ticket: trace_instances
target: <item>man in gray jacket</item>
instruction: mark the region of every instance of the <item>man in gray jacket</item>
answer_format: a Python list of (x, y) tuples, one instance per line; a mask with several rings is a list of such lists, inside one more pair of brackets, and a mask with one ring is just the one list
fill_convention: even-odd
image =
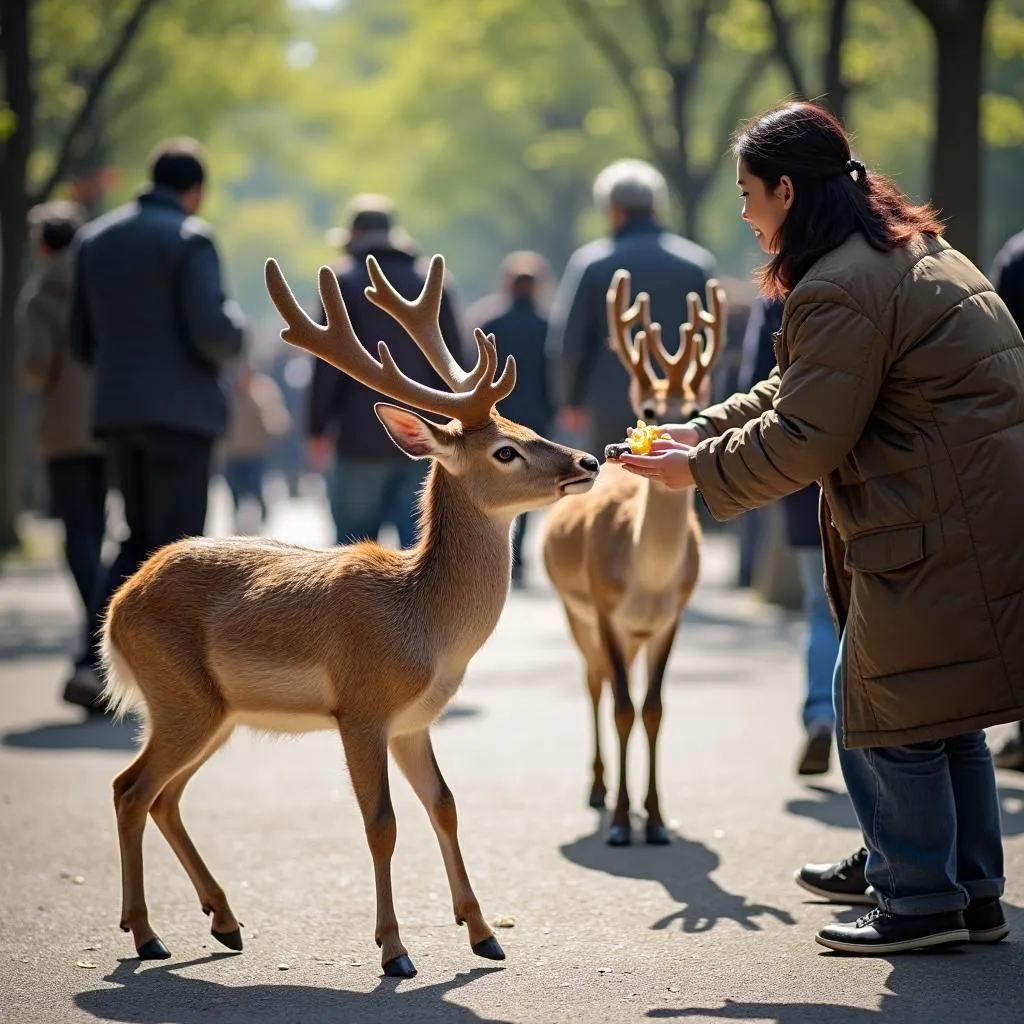
[(605, 296), (615, 270), (623, 268), (631, 272), (633, 293), (644, 291), (650, 293), (653, 319), (662, 325), (665, 340), (678, 339), (678, 328), (686, 319), (686, 294), (693, 290), (704, 296), (706, 280), (715, 274), (715, 261), (710, 252), (660, 226), (668, 203), (666, 180), (654, 167), (640, 160), (621, 160), (604, 169), (594, 183), (594, 200), (607, 218), (611, 236), (582, 246), (570, 258), (555, 298), (547, 347), (555, 394), (560, 405), (559, 424), (565, 431), (585, 437), (590, 451), (601, 452), (605, 444), (624, 439), (626, 427), (635, 420), (628, 398), (628, 375), (608, 345)]
[(159, 144), (151, 160), (151, 186), (133, 201), (94, 222), (79, 234), (70, 324), (72, 352), (95, 369), (91, 427), (107, 448), (114, 485), (122, 493), (128, 533), (92, 610), (89, 628), (91, 659), (69, 682), (64, 699), (92, 707), (100, 686), (95, 673), (97, 633), (109, 597), (151, 552), (179, 538), (203, 533), (206, 515), (212, 445), (227, 427), (227, 403), (219, 371), (242, 350), (243, 320), (236, 304), (225, 296), (218, 257), (209, 226), (195, 216), (202, 200), (205, 175), (201, 150), (193, 140), (178, 139)]

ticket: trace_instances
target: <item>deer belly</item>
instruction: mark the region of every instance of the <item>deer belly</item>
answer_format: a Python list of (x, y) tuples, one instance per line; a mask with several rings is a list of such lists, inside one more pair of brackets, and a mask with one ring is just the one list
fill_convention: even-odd
[(419, 732), (427, 728), (444, 710), (454, 695), (462, 681), (462, 674), (452, 676), (448, 675), (435, 677), (427, 688), (414, 700), (400, 709), (390, 720), (388, 728), (389, 737)]
[(665, 629), (678, 615), (678, 595), (673, 592), (632, 591), (627, 593), (616, 609), (614, 615), (614, 623), (620, 634), (638, 637), (648, 637)]

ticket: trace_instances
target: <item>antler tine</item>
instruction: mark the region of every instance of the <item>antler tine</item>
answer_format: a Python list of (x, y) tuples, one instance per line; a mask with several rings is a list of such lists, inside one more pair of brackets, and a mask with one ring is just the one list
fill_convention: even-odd
[(680, 330), (680, 345), (675, 355), (671, 355), (663, 344), (660, 324), (654, 323), (649, 326), (646, 332), (649, 339), (649, 346), (654, 357), (665, 375), (669, 389), (676, 389), (681, 388), (691, 358), (689, 341)]
[(456, 392), (470, 391), (484, 374), (479, 363), (470, 373), (464, 370), (450, 352), (441, 333), (439, 322), (445, 268), (444, 257), (437, 253), (431, 260), (422, 290), (415, 300), (409, 301), (399, 294), (387, 279), (375, 258), (371, 255), (365, 260), (372, 284), (364, 290), (368, 299), (395, 319), (407, 332), (424, 354), (441, 378)]
[(620, 269), (615, 272), (606, 296), (606, 307), (610, 345), (628, 371), (635, 376), (640, 384), (649, 387), (651, 383), (650, 364), (645, 347), (638, 344), (642, 331), (638, 333), (636, 341), (630, 340), (629, 329), (637, 323), (642, 322), (645, 329), (650, 327), (650, 312), (649, 295), (641, 292), (633, 306), (628, 306), (631, 277), (628, 271)]
[(694, 389), (698, 389), (721, 353), (726, 321), (726, 293), (715, 278), (707, 281), (707, 299), (710, 311), (702, 310), (698, 293), (692, 292), (687, 295), (689, 321), (696, 327), (698, 325), (703, 342), (693, 362), (694, 367), (691, 382)]
[(454, 393), (441, 391), (415, 381), (400, 371), (384, 341), (378, 343), (379, 363), (363, 346), (354, 332), (334, 271), (322, 266), (319, 273), (319, 288), (327, 319), (326, 326), (315, 324), (300, 307), (275, 259), (268, 259), (265, 269), (266, 284), (271, 299), (288, 326), (280, 333), (283, 340), (311, 352), (365, 385), (393, 399), (428, 412), (459, 420), (466, 426), (480, 425), (488, 420), (494, 404), (510, 392), (515, 382), (515, 367), (511, 355), (499, 380), (492, 383), (491, 379), (497, 360), (493, 339), (477, 339), (480, 356), (478, 367), (466, 379), (475, 381), (473, 390)]

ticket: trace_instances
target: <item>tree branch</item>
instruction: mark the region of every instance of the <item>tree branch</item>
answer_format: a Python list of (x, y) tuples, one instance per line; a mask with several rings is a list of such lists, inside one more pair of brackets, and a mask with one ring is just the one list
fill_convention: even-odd
[(778, 6), (777, 0), (765, 0), (773, 28), (775, 53), (778, 57), (791, 81), (794, 90), (800, 98), (806, 98), (809, 94), (801, 69), (796, 59), (792, 44), (792, 38), (789, 25)]
[(771, 62), (772, 55), (764, 51), (751, 58), (742, 76), (737, 80), (727, 98), (719, 117), (712, 159), (708, 176), (712, 177), (718, 166), (719, 159), (728, 148), (730, 140), (743, 114), (744, 105), (750, 93)]
[(601, 23), (587, 0), (564, 0), (566, 6), (588, 36), (595, 47), (608, 62), (619, 79), (633, 110), (641, 132), (653, 155), (662, 153), (663, 149), (658, 142), (654, 124), (633, 81), (635, 66), (626, 51), (611, 32)]
[(641, 5), (644, 11), (650, 32), (654, 49), (662, 66), (667, 72), (671, 73), (673, 66), (669, 54), (669, 44), (672, 34), (671, 25), (660, 0), (642, 0)]
[(841, 121), (845, 120), (847, 102), (850, 90), (842, 75), (842, 49), (846, 34), (846, 17), (848, 6), (848, 0), (832, 0), (829, 16), (828, 44), (824, 62), (824, 88), (830, 109)]
[(103, 63), (99, 66), (77, 112), (64, 134), (52, 171), (33, 198), (33, 203), (43, 202), (48, 198), (62, 178), (72, 154), (74, 147), (97, 105), (111, 76), (126, 55), (144, 20), (158, 0), (137, 0), (135, 8), (123, 24), (118, 37)]

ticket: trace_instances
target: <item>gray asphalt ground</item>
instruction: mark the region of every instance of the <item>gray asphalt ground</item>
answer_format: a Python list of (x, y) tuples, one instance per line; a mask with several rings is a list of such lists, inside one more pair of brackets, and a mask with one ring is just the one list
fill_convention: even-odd
[[(439, 1024), (687, 1020), (849, 1024), (974, 1021), (1001, 1024), (1024, 1022), (1024, 774), (1000, 773), (1013, 937), (998, 947), (865, 960), (827, 954), (812, 941), (817, 927), (856, 914), (806, 898), (790, 877), (801, 862), (843, 857), (860, 842), (837, 769), (813, 786), (794, 777), (802, 681), (799, 622), (730, 587), (735, 555), (728, 537), (709, 540), (702, 583), (680, 632), (669, 670), (661, 758), (662, 801), (675, 836), (670, 848), (604, 846), (600, 815), (585, 806), (591, 757), (588, 708), (581, 667), (552, 592), (535, 574), (530, 591), (512, 594), (498, 630), (474, 661), (451, 711), (433, 730), (438, 759), (458, 800), (463, 851), (487, 918), (515, 920), (497, 933), (509, 957), (501, 966), (476, 958), (453, 920), (440, 857), (425, 815), (402, 780), (393, 782), (400, 831), (393, 878), (402, 934), (420, 973), (408, 982), (382, 978), (373, 937), (373, 885), (368, 851), (336, 737), (326, 733), (282, 740), (239, 733), (194, 779), (182, 805), (186, 825), (245, 925), (243, 954), (229, 955), (211, 939), (189, 882), (154, 826), (145, 835), (147, 895), (153, 921), (174, 955), (166, 962), (139, 964), (128, 936), (119, 932), (119, 864), (109, 782), (132, 757), (134, 727), (91, 721), (58, 699), (77, 625), (69, 580), (53, 566), (12, 566), (0, 578), (0, 1022), (114, 1022), (157, 1024)], [(315, 545), (327, 536), (322, 504), (306, 499), (276, 505), (268, 533)], [(640, 731), (631, 748), (635, 806), (643, 801), (644, 745)], [(212, 516), (216, 532), (227, 530), (220, 491)], [(610, 709), (606, 707), (606, 761), (613, 750)]]

